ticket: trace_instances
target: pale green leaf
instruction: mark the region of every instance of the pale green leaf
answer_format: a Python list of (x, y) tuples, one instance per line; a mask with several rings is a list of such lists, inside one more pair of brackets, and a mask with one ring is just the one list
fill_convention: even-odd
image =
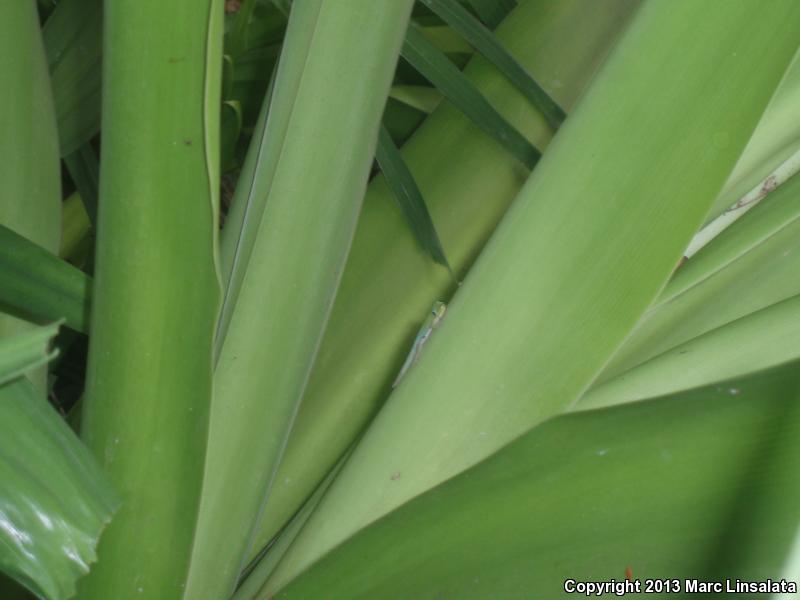
[[(570, 407), (592, 382), (660, 291), (734, 166), (799, 45), (792, 23), (800, 17), (800, 4), (789, 0), (762, 5), (724, 0), (668, 0), (645, 4), (534, 172), (454, 298), (441, 325), (427, 343), (419, 361), (388, 400), (268, 584), (274, 592), (354, 532), (431, 487), (473, 465), (545, 419)], [(725, 141), (708, 150), (711, 135)], [(756, 18), (762, 27), (754, 31), (749, 26)]]

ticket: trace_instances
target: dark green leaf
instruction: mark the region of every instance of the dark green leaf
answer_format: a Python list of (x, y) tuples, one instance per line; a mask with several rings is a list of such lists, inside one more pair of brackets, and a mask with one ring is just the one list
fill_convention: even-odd
[(515, 8), (516, 4), (516, 0), (467, 0), (468, 4), (473, 8), (483, 22), (492, 29), (496, 28), (509, 12)]
[(501, 71), (541, 112), (553, 129), (558, 129), (565, 117), (565, 113), (547, 93), (506, 49), (498, 40), (495, 35), (470, 14), (457, 0), (422, 0), (422, 2), (438, 15), (449, 25), (458, 32), (486, 59)]
[(376, 155), (376, 159), (387, 183), (390, 188), (397, 203), (422, 249), (431, 256), (434, 261), (450, 269), (437, 233), (421, 193), (411, 173), (398, 150), (394, 144), (386, 127), (382, 126), (379, 133)]
[(522, 163), (532, 169), (541, 155), (525, 137), (506, 121), (453, 63), (427, 39), (417, 26), (412, 24), (409, 28), (402, 50), (402, 56), (439, 89), (447, 99), (468, 116), (480, 128), (499, 142)]
[(48, 320), (65, 319), (66, 326), (81, 332), (88, 332), (91, 283), (90, 277), (78, 269), (4, 226), (0, 225), (0, 279), (4, 283), (0, 287), (0, 307), (21, 317)]

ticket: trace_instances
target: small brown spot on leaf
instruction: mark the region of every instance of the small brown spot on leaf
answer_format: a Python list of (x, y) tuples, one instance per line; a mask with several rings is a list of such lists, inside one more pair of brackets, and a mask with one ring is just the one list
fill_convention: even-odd
[(192, 144), (192, 140), (190, 139), (184, 139), (183, 142), (186, 146), (191, 146)]
[(225, 5), (225, 13), (233, 13), (238, 12), (241, 8), (241, 0), (226, 0)]
[(391, 480), (395, 481), (400, 479), (401, 475), (402, 474), (398, 471), (399, 472), (394, 472), (391, 476)]

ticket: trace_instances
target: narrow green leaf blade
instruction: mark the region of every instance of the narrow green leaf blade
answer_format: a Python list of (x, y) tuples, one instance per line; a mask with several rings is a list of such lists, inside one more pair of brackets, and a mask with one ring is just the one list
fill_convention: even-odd
[(446, 98), (466, 114), (475, 124), (500, 143), (513, 155), (530, 169), (534, 167), (540, 156), (538, 150), (502, 116), (496, 110), (453, 63), (429, 41), (416, 25), (412, 24), (408, 30), (402, 50), (402, 56), (443, 93)]
[(0, 224), (0, 278), (4, 284), (0, 288), (0, 307), (22, 317), (50, 320), (63, 319), (68, 327), (84, 333), (88, 331), (91, 289), (91, 278), (75, 267)]
[(49, 350), (49, 342), (57, 334), (59, 323), (50, 325), (29, 330), (14, 336), (0, 338), (0, 386), (23, 374), (27, 371), (43, 364), (55, 357), (55, 352)]
[(89, 142), (83, 144), (73, 153), (64, 156), (64, 162), (83, 202), (86, 212), (93, 227), (96, 227), (99, 183), (99, 164), (97, 155)]
[(28, 380), (22, 377), (0, 387), (0, 419), (3, 429), (0, 439), (0, 569), (16, 579), (38, 595), (52, 600), (65, 599), (74, 596), (76, 580), (87, 573), (96, 556), (95, 548), (101, 532), (119, 505), (119, 500), (100, 468), (63, 419), (41, 398)]
[(520, 89), (543, 114), (552, 128), (557, 129), (566, 117), (565, 113), (549, 95), (506, 49), (493, 34), (476, 19), (456, 0), (423, 0), (421, 1), (464, 37), (485, 58), (499, 69), (514, 85)]
[(379, 133), (376, 155), (376, 159), (388, 185), (391, 189), (394, 197), (420, 245), (431, 257), (434, 261), (450, 269), (437, 233), (421, 193), (414, 179), (386, 128), (382, 126)]
[(623, 582), (627, 567), (642, 584), (646, 578), (718, 580), (729, 577), (750, 580), (782, 579), (800, 520), (800, 399), (797, 362), (785, 368), (727, 384), (721, 392), (713, 387), (653, 401), (559, 417), (545, 423), (471, 469), (415, 499), (360, 532), (317, 563), (275, 597), (285, 600), (322, 597), (336, 599), (561, 598), (566, 580)]

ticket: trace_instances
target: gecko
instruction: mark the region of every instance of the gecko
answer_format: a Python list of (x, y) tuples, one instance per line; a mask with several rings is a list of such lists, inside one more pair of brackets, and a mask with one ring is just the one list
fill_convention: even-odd
[(432, 308), (417, 334), (411, 349), (401, 369), (393, 383), (391, 388), (396, 388), (407, 372), (419, 359), (420, 354), (424, 345), (430, 337), (433, 331), (440, 325), (446, 310), (446, 304), (437, 300)]

